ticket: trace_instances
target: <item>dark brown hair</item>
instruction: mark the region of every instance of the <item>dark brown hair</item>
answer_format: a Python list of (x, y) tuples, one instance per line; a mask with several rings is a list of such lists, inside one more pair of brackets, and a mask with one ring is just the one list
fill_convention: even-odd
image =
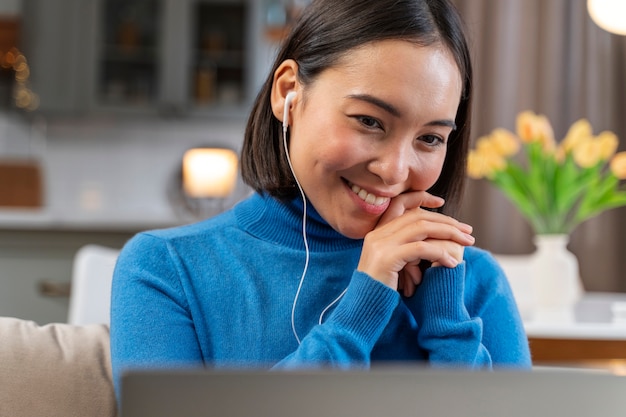
[(298, 193), (282, 144), (282, 124), (273, 116), (270, 99), (274, 73), (283, 61), (293, 58), (298, 64), (298, 80), (305, 86), (313, 82), (317, 75), (334, 65), (351, 50), (366, 43), (392, 39), (406, 40), (424, 46), (440, 43), (450, 50), (458, 66), (463, 83), (463, 90), (455, 121), (458, 128), (450, 135), (446, 157), (440, 177), (429, 191), (446, 199), (445, 212), (451, 214), (456, 212), (463, 194), (471, 118), (472, 72), (470, 57), (461, 19), (453, 5), (447, 0), (314, 0), (305, 10), (282, 45), (271, 70), (255, 101), (247, 124), (241, 158), (243, 180), (257, 191), (264, 192), (281, 199), (294, 198)]

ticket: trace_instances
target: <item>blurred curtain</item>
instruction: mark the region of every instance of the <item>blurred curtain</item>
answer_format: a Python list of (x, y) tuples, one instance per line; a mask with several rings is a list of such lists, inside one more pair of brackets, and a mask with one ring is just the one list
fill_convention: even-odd
[[(516, 114), (524, 109), (547, 115), (552, 123), (557, 141), (564, 136), (572, 122), (584, 117), (590, 121), (596, 134), (603, 130), (612, 130), (620, 139), (620, 150), (626, 150), (626, 38), (605, 32), (593, 23), (587, 13), (585, 0), (454, 0), (462, 14), (468, 28), (473, 56), (476, 83), (473, 126), (473, 140), (497, 127), (505, 127), (514, 131)], [(571, 235), (570, 248), (579, 258), (582, 279), (588, 291), (626, 291), (626, 209), (620, 208), (605, 213), (580, 225)], [(531, 229), (513, 207), (495, 188), (483, 181), (470, 180), (461, 218), (474, 226), (477, 245), (496, 253), (531, 253), (534, 249)]]

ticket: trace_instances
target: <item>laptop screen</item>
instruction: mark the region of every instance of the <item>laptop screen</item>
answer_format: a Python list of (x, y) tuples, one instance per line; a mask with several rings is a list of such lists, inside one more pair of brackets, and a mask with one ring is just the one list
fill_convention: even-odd
[(332, 370), (301, 372), (229, 371), (162, 371), (130, 372), (122, 377), (122, 417), (222, 416), (235, 417), (267, 416), (276, 417), (310, 417), (331, 416), (380, 417), (387, 416), (544, 417), (566, 416), (571, 417), (605, 417), (626, 415), (626, 378), (600, 372), (555, 370), (531, 371), (460, 371), (407, 368), (403, 369), (376, 369), (369, 371), (340, 371)]

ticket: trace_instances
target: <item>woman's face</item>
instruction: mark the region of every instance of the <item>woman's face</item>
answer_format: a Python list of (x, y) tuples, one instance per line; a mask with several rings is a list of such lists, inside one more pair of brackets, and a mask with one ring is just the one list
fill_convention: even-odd
[(389, 40), (367, 44), (351, 51), (335, 66), (322, 72), (313, 82), (302, 90), (290, 113), (290, 155), (295, 173), (306, 195), (319, 214), (337, 231), (350, 238), (362, 238), (373, 229), (393, 198), (405, 192), (427, 190), (435, 183), (440, 174), (446, 154), (448, 138), (453, 129), (462, 89), (461, 77), (454, 59), (446, 49), (438, 45), (424, 47), (402, 40)]

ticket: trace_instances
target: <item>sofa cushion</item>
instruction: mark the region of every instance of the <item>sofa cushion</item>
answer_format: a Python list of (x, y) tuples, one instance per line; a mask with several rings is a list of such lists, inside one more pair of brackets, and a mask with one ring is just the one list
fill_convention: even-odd
[(112, 382), (109, 345), (109, 328), (105, 325), (91, 325), (77, 326), (66, 324), (50, 324), (41, 326), (34, 322), (14, 318), (0, 317), (0, 416), (92, 417), (108, 417), (118, 415)]

